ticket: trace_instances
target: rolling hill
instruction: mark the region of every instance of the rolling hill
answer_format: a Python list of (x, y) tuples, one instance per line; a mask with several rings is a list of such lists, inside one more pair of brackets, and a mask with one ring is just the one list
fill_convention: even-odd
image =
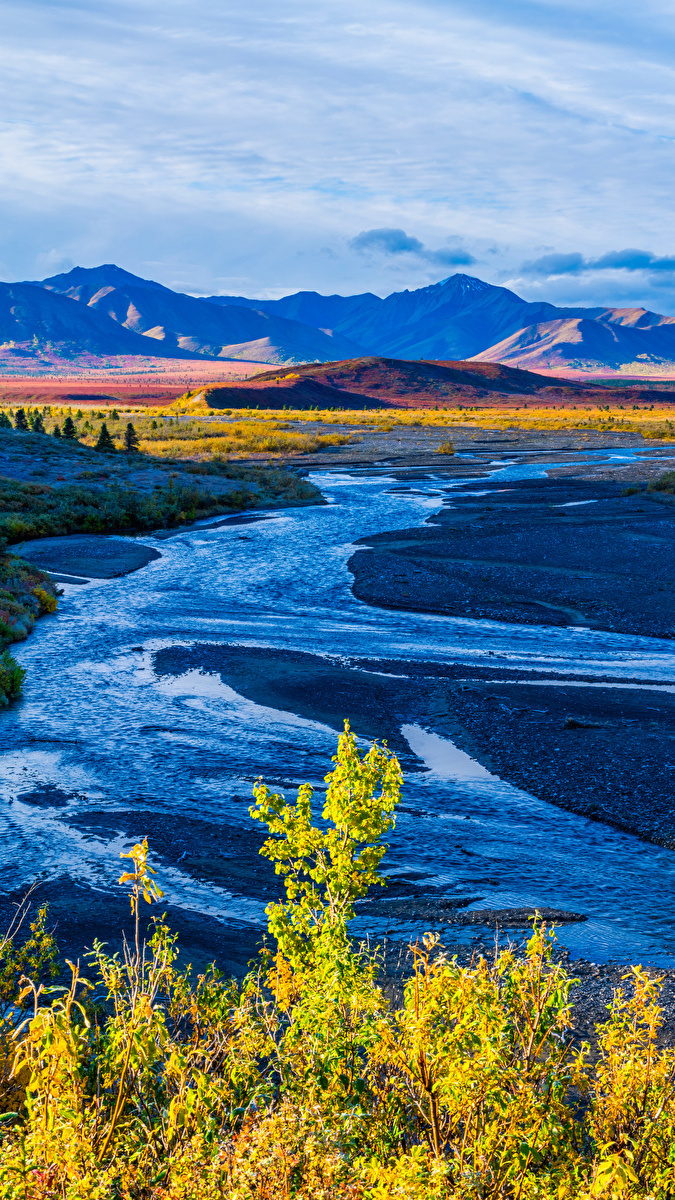
[[(512, 401), (514, 397), (546, 397), (552, 404), (560, 390), (549, 377), (501, 365), (458, 362), (427, 362), (369, 356), (326, 364), (313, 364), (258, 374), (245, 383), (218, 384), (205, 389), (201, 394), (212, 408), (245, 407), (276, 408), (362, 408), (401, 407), (431, 408), (457, 404), (482, 406)], [(586, 396), (587, 388), (573, 384), (564, 391)]]
[[(192, 400), (205, 400), (213, 409), (244, 408), (279, 409), (434, 409), (459, 407), (500, 410), (518, 407), (538, 409), (596, 405), (604, 407), (610, 397), (607, 388), (590, 382), (559, 379), (496, 363), (404, 360), (374, 356), (366, 356), (333, 363), (313, 364), (255, 374), (245, 382), (219, 383), (192, 392)], [(675, 404), (675, 390), (649, 390), (634, 386), (611, 386), (611, 399), (616, 404), (653, 403), (656, 398), (663, 404)]]

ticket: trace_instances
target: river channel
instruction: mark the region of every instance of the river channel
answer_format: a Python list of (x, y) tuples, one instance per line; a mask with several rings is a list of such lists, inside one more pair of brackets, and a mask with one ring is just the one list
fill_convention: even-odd
[[(156, 652), (196, 644), (266, 647), (321, 655), (435, 661), (568, 671), (574, 668), (621, 682), (642, 678), (658, 689), (675, 678), (673, 642), (574, 628), (523, 626), (378, 609), (353, 598), (347, 563), (360, 536), (418, 525), (451, 499), (446, 479), (429, 471), (408, 486), (384, 467), (378, 471), (315, 471), (311, 477), (329, 502), (324, 506), (282, 510), (249, 523), (203, 524), (166, 539), (140, 538), (162, 554), (145, 568), (122, 578), (65, 586), (57, 615), (44, 619), (16, 654), (27, 673), (24, 701), (0, 714), (0, 854), (4, 891), (19, 889), (35, 877), (69, 879), (104, 892), (114, 886), (129, 839), (114, 813), (136, 808), (170, 818), (198, 819), (216, 832), (221, 823), (247, 828), (251, 783), (259, 774), (287, 792), (306, 779), (320, 787), (335, 748), (336, 728), (291, 710), (254, 702), (227, 685), (217, 671), (192, 669), (174, 675), (156, 671)], [(563, 928), (559, 936), (574, 956), (675, 966), (675, 853), (547, 804), (499, 779), (433, 729), (411, 719), (400, 729), (407, 748), (405, 797), (386, 861), (387, 870), (472, 898), (475, 907), (548, 906), (586, 914), (588, 921)], [(264, 900), (192, 875), (177, 861), (160, 865), (161, 883), (173, 905), (243, 928), (264, 926)], [(491, 477), (513, 486), (542, 468), (493, 461)], [(421, 931), (413, 922), (371, 919), (366, 931), (406, 938)], [(111, 812), (107, 831), (85, 827), (91, 809)]]

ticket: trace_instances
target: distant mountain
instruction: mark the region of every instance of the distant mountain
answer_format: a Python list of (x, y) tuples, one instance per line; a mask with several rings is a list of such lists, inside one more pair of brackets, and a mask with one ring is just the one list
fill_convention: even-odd
[(529, 369), (567, 370), (600, 372), (608, 368), (619, 371), (627, 367), (637, 375), (648, 366), (657, 367), (675, 363), (675, 318), (661, 316), (642, 309), (635, 310), (607, 309), (594, 319), (580, 317), (552, 320), (527, 326), (474, 357), (473, 361), (498, 362)]
[(111, 263), (97, 268), (80, 268), (33, 283), (34, 287), (67, 297), (146, 339), (145, 353), (157, 353), (156, 344), (164, 355), (188, 355), (288, 364), (310, 361), (328, 361), (361, 353), (361, 348), (345, 337), (296, 320), (290, 320), (246, 306), (218, 305), (180, 293), (127, 272)]
[[(67, 297), (48, 292), (29, 284), (16, 283), (12, 284), (0, 283), (0, 343), (13, 344), (18, 352), (27, 349), (33, 351), (48, 350), (66, 358), (87, 354), (98, 356), (131, 355), (135, 356), (152, 354), (165, 357), (166, 353), (161, 346), (150, 349), (147, 340), (117, 323), (105, 314), (77, 303)], [(186, 358), (190, 356), (179, 351), (174, 357)]]
[[(32, 283), (1, 285), (5, 289), (21, 289), (21, 303), (6, 302), (1, 332), (7, 340), (59, 343), (65, 355), (101, 347), (96, 353), (239, 359), (280, 366), (307, 363), (328, 363), (371, 356), (411, 360), (498, 362), (529, 369), (588, 374), (665, 374), (675, 372), (675, 319), (639, 309), (561, 308), (545, 302), (530, 303), (509, 290), (461, 273), (424, 288), (394, 293), (382, 299), (370, 292), (347, 297), (303, 291), (273, 301), (234, 296), (191, 297), (107, 263), (97, 268), (79, 268)], [(51, 297), (40, 305), (35, 294)]]
[(327, 325), (365, 348), (367, 353), (394, 357), (463, 360), (482, 351), (528, 324), (558, 317), (563, 311), (548, 303), (530, 304), (507, 289), (493, 286), (470, 276), (457, 274), (441, 282), (421, 289), (394, 293), (383, 299), (368, 293), (354, 297), (324, 296), (305, 291), (278, 300), (249, 301), (239, 297), (209, 297), (210, 303), (259, 304), (263, 311), (276, 315), (298, 314), (298, 319), (323, 327)]
[(319, 324), (329, 323), (335, 331), (364, 346), (368, 353), (406, 359), (492, 361), (535, 370), (578, 371), (595, 374), (610, 370), (639, 374), (649, 367), (675, 370), (675, 319), (639, 309), (560, 308), (546, 302), (529, 303), (507, 288), (493, 286), (473, 277), (459, 274), (425, 288), (397, 293), (381, 299), (369, 293), (352, 297), (322, 296), (313, 292), (301, 292), (276, 300), (251, 301), (238, 297), (209, 297), (211, 303), (256, 304), (271, 314), (301, 314), (302, 321)]

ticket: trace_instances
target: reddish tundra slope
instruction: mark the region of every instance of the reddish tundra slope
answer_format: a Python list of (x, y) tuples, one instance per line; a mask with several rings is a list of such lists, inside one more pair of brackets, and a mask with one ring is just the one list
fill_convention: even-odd
[[(640, 389), (605, 389), (569, 380), (560, 380), (499, 364), (455, 361), (408, 361), (373, 356), (324, 364), (312, 364), (257, 374), (245, 382), (213, 384), (201, 393), (213, 408), (244, 407), (277, 408), (440, 408), (447, 406), (512, 406), (520, 400), (524, 404), (559, 407), (567, 403), (600, 403), (646, 400), (654, 401), (656, 393)], [(658, 391), (659, 403), (675, 401), (675, 392)]]

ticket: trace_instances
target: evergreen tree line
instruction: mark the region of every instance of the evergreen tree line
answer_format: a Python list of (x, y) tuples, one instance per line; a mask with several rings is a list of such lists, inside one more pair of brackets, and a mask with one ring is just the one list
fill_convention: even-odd
[[(42, 415), (38, 412), (29, 417), (24, 408), (19, 408), (14, 415), (14, 426), (6, 412), (0, 413), (0, 428), (13, 428), (19, 432), (45, 434), (49, 432), (45, 426)], [(72, 417), (68, 414), (61, 427), (57, 422), (50, 431), (52, 436), (72, 441), (78, 440), (78, 430)], [(107, 453), (115, 453), (117, 448), (104, 420), (101, 426), (99, 437), (93, 449)], [(123, 437), (123, 447), (126, 454), (139, 453), (139, 442), (133, 423), (128, 421)], [(119, 420), (118, 415), (114, 409), (110, 418)]]

